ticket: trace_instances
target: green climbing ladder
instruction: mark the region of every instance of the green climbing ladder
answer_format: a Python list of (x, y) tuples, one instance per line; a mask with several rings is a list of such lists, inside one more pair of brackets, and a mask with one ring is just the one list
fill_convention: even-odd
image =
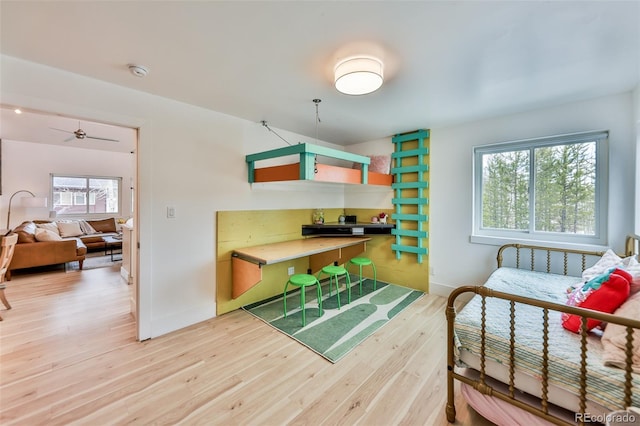
[(428, 232), (429, 152), (429, 130), (418, 130), (413, 132), (393, 136), (392, 141), (395, 145), (395, 151), (392, 155), (396, 165), (391, 169), (395, 178), (392, 187), (396, 193), (392, 201), (395, 208), (392, 218), (396, 224), (396, 228), (391, 231), (395, 236), (395, 243), (391, 247), (396, 253), (396, 258), (400, 260), (402, 252), (416, 254), (418, 263), (422, 263), (423, 257), (428, 254)]

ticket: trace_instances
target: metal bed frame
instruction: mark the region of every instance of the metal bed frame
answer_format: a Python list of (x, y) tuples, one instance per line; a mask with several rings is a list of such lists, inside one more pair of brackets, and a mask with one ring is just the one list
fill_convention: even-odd
[[(467, 384), (483, 394), (497, 398), (555, 424), (568, 425), (574, 424), (552, 414), (549, 409), (552, 403), (548, 399), (548, 380), (549, 370), (548, 347), (549, 311), (557, 311), (577, 315), (582, 318), (580, 354), (581, 358), (579, 403), (580, 411), (575, 419), (585, 419), (587, 392), (586, 376), (587, 372), (587, 317), (625, 326), (626, 330), (625, 370), (624, 397), (620, 409), (624, 409), (631, 406), (632, 394), (632, 365), (633, 333), (634, 329), (640, 329), (640, 321), (577, 307), (563, 305), (497, 291), (481, 286), (464, 286), (453, 291), (449, 297), (446, 309), (447, 325), (447, 394), (446, 415), (449, 422), (455, 422), (456, 412), (454, 402), (454, 379)], [(541, 394), (538, 405), (531, 405), (516, 398), (515, 375), (515, 302), (542, 308), (543, 315), (543, 336)], [(503, 392), (488, 384), (485, 369), (485, 328), (487, 319), (485, 313), (486, 298), (497, 298), (510, 301), (510, 339), (508, 392)], [(455, 337), (454, 326), (456, 315), (456, 298), (465, 293), (472, 293), (482, 296), (480, 372), (477, 380), (455, 372)], [(546, 272), (550, 273), (562, 268), (562, 274), (567, 275), (569, 259), (581, 259), (581, 270), (586, 269), (588, 257), (601, 257), (604, 252), (564, 249), (518, 244), (509, 244), (500, 247), (497, 257), (498, 268), (503, 266), (505, 250), (515, 250), (515, 268), (524, 269), (521, 260), (521, 251), (530, 253), (529, 267), (534, 271), (536, 267), (536, 253), (543, 253), (546, 259)], [(631, 234), (625, 240), (625, 256), (637, 255), (640, 250), (640, 235)], [(562, 257), (561, 268), (551, 260), (553, 253), (558, 253)], [(584, 420), (580, 420), (578, 424), (584, 424)]]

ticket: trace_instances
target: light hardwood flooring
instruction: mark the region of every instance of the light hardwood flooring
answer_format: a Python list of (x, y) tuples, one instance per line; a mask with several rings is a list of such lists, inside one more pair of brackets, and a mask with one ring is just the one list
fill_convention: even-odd
[[(4, 321), (0, 322), (0, 425), (67, 425), (155, 424), (258, 425), (310, 424), (341, 425), (445, 425), (446, 367), (444, 298), (428, 295), (413, 304), (336, 364), (331, 363), (243, 311), (239, 310), (142, 343), (135, 341), (134, 323), (129, 311), (129, 287), (122, 281), (116, 267), (76, 272), (55, 271), (28, 275), (17, 275), (8, 283), (6, 293), (14, 309), (1, 311)], [(466, 405), (458, 394), (456, 406), (458, 425), (491, 425)]]

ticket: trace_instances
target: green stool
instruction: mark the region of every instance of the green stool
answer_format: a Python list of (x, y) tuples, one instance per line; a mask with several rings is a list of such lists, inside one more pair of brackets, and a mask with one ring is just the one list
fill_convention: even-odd
[(363, 266), (371, 266), (373, 270), (374, 282), (374, 290), (378, 289), (377, 288), (377, 276), (375, 264), (369, 258), (363, 257), (357, 257), (350, 259), (349, 264), (357, 265), (359, 268), (359, 276), (360, 282), (359, 287), (360, 295), (362, 295), (362, 280), (363, 282), (362, 270)]
[(316, 285), (317, 291), (317, 298), (319, 310), (319, 316), (322, 316), (322, 295), (320, 283), (318, 279), (315, 276), (307, 274), (294, 274), (289, 279), (285, 285), (283, 298), (284, 304), (284, 316), (286, 319), (287, 313), (287, 309), (286, 305), (287, 301), (287, 289), (289, 284), (291, 284), (300, 287), (300, 304), (302, 312), (302, 326), (306, 326), (305, 301), (305, 292), (307, 286)]
[(322, 268), (322, 269), (318, 274), (318, 280), (322, 274), (329, 275), (330, 282), (329, 283), (329, 290), (331, 296), (331, 286), (335, 277), (335, 283), (337, 295), (338, 305), (339, 310), (341, 306), (340, 302), (339, 287), (339, 277), (345, 274), (346, 278), (346, 287), (348, 291), (348, 303), (352, 302), (351, 301), (351, 286), (350, 277), (348, 271), (344, 267), (331, 265)]

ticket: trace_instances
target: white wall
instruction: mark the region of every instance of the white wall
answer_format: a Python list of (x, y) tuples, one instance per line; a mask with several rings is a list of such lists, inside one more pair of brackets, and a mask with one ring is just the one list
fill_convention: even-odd
[(634, 195), (637, 189), (635, 166), (635, 149), (636, 139), (633, 116), (633, 98), (631, 92), (592, 100), (445, 128), (432, 128), (431, 133), (430, 240), (430, 265), (435, 273), (431, 278), (430, 287), (432, 291), (445, 293), (448, 288), (464, 285), (481, 284), (495, 267), (496, 246), (472, 244), (468, 241), (472, 230), (472, 151), (474, 146), (499, 142), (593, 130), (606, 129), (610, 131), (609, 180), (609, 206), (608, 229), (609, 243), (617, 251), (622, 252), (625, 235), (634, 229)]
[(636, 142), (636, 165), (635, 182), (636, 186), (635, 199), (635, 233), (640, 236), (640, 84), (634, 89), (634, 114), (635, 120)]
[[(139, 128), (138, 173), (140, 264), (139, 274), (141, 298), (139, 306), (141, 321), (140, 338), (157, 336), (215, 316), (215, 260), (216, 210), (333, 207), (344, 207), (346, 197), (340, 186), (291, 186), (286, 190), (252, 189), (247, 180), (244, 155), (284, 146), (283, 142), (259, 124), (10, 57), (2, 55), (0, 66), (0, 94), (3, 103)], [(435, 267), (430, 286), (447, 288), (482, 282), (495, 266), (496, 247), (468, 243), (471, 230), (471, 182), (472, 146), (480, 144), (597, 129), (611, 130), (609, 236), (619, 250), (624, 235), (633, 228), (633, 202), (635, 171), (634, 166), (636, 137), (633, 128), (633, 99), (630, 93), (590, 101), (452, 127), (431, 129), (431, 182), (430, 265)], [(350, 207), (373, 207), (388, 200), (389, 193), (378, 193), (360, 200), (349, 199)], [(285, 139), (296, 142), (311, 139), (278, 130)], [(175, 207), (176, 219), (166, 219), (166, 206)]]
[[(139, 274), (141, 298), (138, 306), (141, 320), (140, 338), (157, 336), (215, 316), (215, 260), (216, 210), (307, 208), (311, 206), (342, 207), (344, 203), (343, 191), (324, 188), (316, 191), (308, 187), (290, 188), (286, 191), (253, 190), (247, 182), (245, 155), (284, 146), (282, 141), (259, 124), (137, 91), (2, 55), (0, 67), (0, 95), (4, 103), (139, 128), (138, 175), (140, 263)], [(309, 139), (282, 131), (282, 137), (297, 142)], [(176, 219), (166, 218), (166, 206), (174, 206)]]
[[(50, 173), (73, 175), (89, 175), (122, 178), (122, 196), (121, 217), (129, 217), (131, 212), (131, 192), (130, 188), (133, 169), (132, 154), (111, 152), (19, 141), (2, 140), (2, 177), (3, 195), (0, 200), (1, 225), (4, 229), (10, 195), (16, 191), (21, 190), (29, 190), (39, 197), (50, 197)], [(21, 196), (30, 196), (26, 193), (16, 194), (12, 204), (11, 222), (10, 227), (14, 228), (25, 220), (42, 219), (48, 219), (48, 208), (23, 208), (18, 200)], [(99, 217), (113, 217), (113, 215), (106, 214)]]

